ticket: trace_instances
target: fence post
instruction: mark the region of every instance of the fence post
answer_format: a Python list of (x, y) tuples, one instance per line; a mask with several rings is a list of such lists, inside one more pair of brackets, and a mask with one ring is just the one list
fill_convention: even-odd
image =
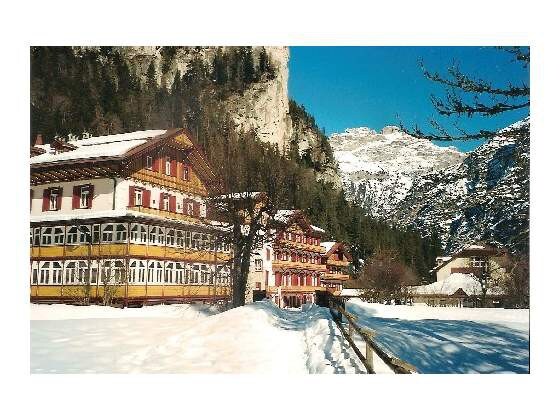
[(366, 343), (366, 361), (372, 371), (374, 371), (373, 360), (373, 348), (371, 342), (372, 344), (373, 339), (375, 336), (375, 332), (372, 330), (366, 328), (362, 328), (362, 331), (367, 338)]

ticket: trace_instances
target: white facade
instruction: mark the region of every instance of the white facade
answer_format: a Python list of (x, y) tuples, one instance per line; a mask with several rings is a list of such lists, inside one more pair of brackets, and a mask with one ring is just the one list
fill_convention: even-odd
[(266, 242), (263, 247), (257, 250), (251, 258), (246, 295), (246, 302), (249, 303), (253, 301), (253, 290), (266, 290), (266, 287), (274, 283), (272, 268), (272, 263), (274, 256), (271, 242)]
[[(183, 213), (183, 199), (188, 198), (196, 201), (200, 203), (200, 217), (206, 217), (206, 206), (204, 202), (200, 197), (186, 194), (173, 190), (166, 189), (130, 179), (112, 178), (101, 178), (99, 179), (91, 179), (68, 182), (50, 183), (42, 184), (30, 187), (32, 191), (31, 208), (31, 216), (35, 216), (44, 215), (50, 213), (62, 216), (69, 215), (90, 214), (94, 211), (125, 210), (129, 205), (129, 186), (137, 186), (151, 191), (150, 200), (150, 208), (159, 209), (160, 193), (167, 193), (176, 196), (177, 200), (177, 207), (176, 212)], [(94, 189), (92, 204), (91, 208), (83, 208), (72, 209), (73, 188), (76, 186), (88, 184), (93, 185)], [(43, 211), (43, 190), (51, 188), (62, 188), (62, 193), (61, 208), (58, 210), (48, 211)]]

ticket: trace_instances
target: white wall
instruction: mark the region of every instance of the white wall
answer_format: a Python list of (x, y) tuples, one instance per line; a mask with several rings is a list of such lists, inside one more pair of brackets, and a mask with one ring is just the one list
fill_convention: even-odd
[[(44, 184), (30, 187), (33, 191), (33, 195), (31, 211), (31, 215), (39, 215), (48, 213), (65, 215), (66, 214), (76, 214), (87, 213), (93, 211), (104, 211), (112, 209), (113, 195), (113, 180), (109, 178), (94, 179), (69, 182), (53, 183)], [(86, 184), (94, 184), (94, 195), (92, 203), (92, 209), (72, 209), (72, 201), (73, 187), (77, 185), (83, 185)], [(61, 209), (57, 211), (45, 212), (42, 211), (43, 194), (44, 189), (58, 187), (63, 189), (63, 193), (61, 205)]]
[(437, 281), (442, 281), (448, 277), (451, 273), (451, 268), (463, 268), (470, 267), (470, 258), (459, 257), (452, 260), (447, 263), (447, 264), (437, 271)]
[[(113, 194), (114, 182), (112, 178), (102, 178), (67, 182), (42, 184), (37, 186), (32, 186), (33, 196), (31, 207), (31, 215), (54, 214), (64, 215), (73, 214), (80, 214), (95, 211), (105, 211), (113, 209)], [(161, 192), (169, 193), (177, 196), (177, 211), (182, 213), (183, 198), (189, 198), (198, 201), (201, 205), (201, 216), (206, 218), (206, 207), (203, 200), (200, 196), (194, 196), (174, 191), (168, 190), (128, 179), (117, 178), (117, 185), (115, 195), (115, 209), (118, 210), (126, 209), (129, 204), (129, 187), (133, 185), (145, 188), (151, 191), (151, 200), (150, 207), (155, 208), (159, 208), (159, 198)], [(72, 209), (72, 201), (73, 187), (86, 184), (94, 184), (94, 195), (91, 209)], [(49, 188), (62, 188), (63, 192), (61, 205), (61, 209), (57, 211), (42, 212), (43, 191)]]

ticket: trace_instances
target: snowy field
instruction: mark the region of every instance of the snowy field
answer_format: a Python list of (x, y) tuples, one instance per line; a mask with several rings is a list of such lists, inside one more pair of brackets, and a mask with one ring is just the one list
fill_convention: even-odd
[(353, 298), (346, 305), (347, 311), (358, 316), (359, 323), (376, 331), (376, 340), (386, 351), (412, 364), (421, 373), (529, 373), (529, 310), (521, 310), (494, 308), (470, 308), (430, 307), (426, 305), (396, 306), (369, 303)]
[(207, 305), (165, 305), (122, 309), (96, 306), (80, 307), (65, 305), (31, 305), (31, 373), (295, 373), (360, 373), (364, 370), (351, 348), (343, 344), (342, 338), (327, 309), (313, 306), (302, 311), (283, 311), (267, 301), (263, 301), (221, 313), (214, 307)]

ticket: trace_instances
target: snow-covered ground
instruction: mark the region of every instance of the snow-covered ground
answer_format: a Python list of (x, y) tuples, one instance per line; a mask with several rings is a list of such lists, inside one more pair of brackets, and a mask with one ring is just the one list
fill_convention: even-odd
[(282, 311), (267, 300), (220, 313), (217, 308), (206, 305), (162, 305), (140, 308), (121, 309), (95, 306), (83, 307), (64, 305), (31, 305), (31, 373), (125, 373), (129, 372), (154, 373), (356, 373), (365, 371), (350, 347), (345, 344), (327, 309), (312, 306), (300, 311)]
[(529, 311), (516, 309), (431, 307), (426, 305), (396, 306), (366, 303), (354, 297), (346, 304), (346, 310), (358, 316), (358, 323), (376, 331), (376, 341), (388, 352), (415, 366), (420, 373), (529, 373)]

